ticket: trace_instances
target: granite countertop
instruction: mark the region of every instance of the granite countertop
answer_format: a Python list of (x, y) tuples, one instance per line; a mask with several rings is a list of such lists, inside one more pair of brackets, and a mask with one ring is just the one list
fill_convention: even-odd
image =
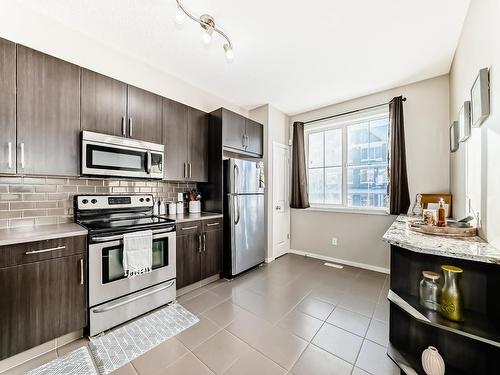
[(188, 222), (192, 221), (212, 219), (218, 218), (222, 218), (224, 214), (218, 213), (202, 212), (200, 213), (185, 213), (182, 215), (159, 215), (159, 216), (170, 219), (175, 220), (177, 224), (178, 223)]
[(88, 231), (80, 225), (73, 223), (67, 223), (63, 224), (42, 225), (22, 227), (2, 229), (0, 229), (0, 246), (31, 242), (45, 240), (78, 236), (83, 235), (87, 235)]
[(414, 218), (404, 215), (399, 215), (383, 237), (385, 241), (391, 244), (416, 252), (469, 260), (488, 263), (500, 264), (500, 251), (479, 237), (455, 238), (417, 233), (407, 229), (407, 221)]

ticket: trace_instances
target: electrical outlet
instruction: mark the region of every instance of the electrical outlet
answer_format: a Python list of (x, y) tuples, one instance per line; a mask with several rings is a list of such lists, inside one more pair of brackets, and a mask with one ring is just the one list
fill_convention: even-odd
[(337, 238), (335, 237), (333, 237), (331, 242), (332, 246), (337, 246), (338, 242), (337, 243)]

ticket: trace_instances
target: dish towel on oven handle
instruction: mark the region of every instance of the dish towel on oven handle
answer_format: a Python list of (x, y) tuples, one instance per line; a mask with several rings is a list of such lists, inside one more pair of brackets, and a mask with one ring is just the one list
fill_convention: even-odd
[(127, 233), (123, 235), (123, 267), (125, 274), (128, 278), (133, 278), (136, 276), (151, 272), (152, 270), (152, 257), (153, 235), (151, 229), (139, 232)]

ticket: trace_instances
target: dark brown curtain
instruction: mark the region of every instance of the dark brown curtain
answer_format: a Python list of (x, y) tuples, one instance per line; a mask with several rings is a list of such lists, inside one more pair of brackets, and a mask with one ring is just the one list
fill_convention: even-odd
[(402, 214), (406, 214), (410, 205), (410, 201), (408, 183), (406, 164), (405, 138), (404, 131), (403, 98), (400, 96), (393, 99), (389, 104), (390, 120), (390, 126), (389, 181), (389, 213), (395, 215)]
[(304, 209), (310, 207), (309, 203), (308, 194), (307, 171), (305, 157), (304, 127), (304, 123), (300, 122), (295, 122), (293, 125), (293, 144), (292, 167), (292, 180), (291, 201), (290, 206), (291, 208)]

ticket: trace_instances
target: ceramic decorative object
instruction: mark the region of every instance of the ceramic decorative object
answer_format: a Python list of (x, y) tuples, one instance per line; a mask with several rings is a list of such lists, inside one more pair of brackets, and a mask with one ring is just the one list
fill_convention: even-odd
[(441, 298), (441, 288), (437, 281), (440, 277), (440, 275), (434, 272), (430, 271), (423, 271), (422, 273), (423, 277), (420, 283), (419, 288), (419, 303), (423, 306), (433, 311), (439, 311), (439, 302)]
[(464, 271), (462, 269), (454, 266), (444, 265), (441, 268), (444, 274), (444, 284), (441, 293), (441, 305), (440, 312), (447, 319), (458, 322), (463, 321), (463, 296), (458, 284), (458, 275)]
[(424, 370), (427, 375), (445, 375), (445, 364), (443, 359), (436, 348), (432, 346), (430, 346), (423, 351), (421, 357), (422, 365)]
[(198, 200), (194, 201), (189, 201), (189, 213), (200, 213), (201, 211), (201, 202)]

